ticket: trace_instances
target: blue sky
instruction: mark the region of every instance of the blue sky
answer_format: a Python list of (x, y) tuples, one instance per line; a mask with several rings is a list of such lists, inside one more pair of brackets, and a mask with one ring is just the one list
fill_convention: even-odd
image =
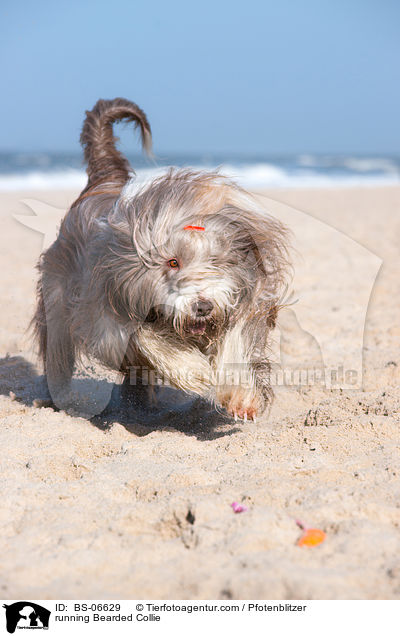
[[(78, 140), (84, 112), (100, 97), (124, 96), (137, 102), (147, 113), (153, 130), (155, 152), (230, 152), (272, 154), (305, 152), (400, 153), (400, 3), (395, 0), (214, 0), (201, 0), (197, 2), (114, 0), (14, 2), (3, 0), (0, 9), (0, 45), (2, 85), (0, 150), (79, 150)], [(135, 140), (123, 132), (124, 149), (136, 151)]]

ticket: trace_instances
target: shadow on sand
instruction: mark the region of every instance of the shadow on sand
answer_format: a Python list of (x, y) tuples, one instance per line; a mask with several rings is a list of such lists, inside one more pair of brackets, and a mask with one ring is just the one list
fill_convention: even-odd
[[(74, 378), (74, 384), (81, 395), (88, 395), (96, 389), (107, 395), (107, 405), (100, 413), (87, 417), (89, 422), (101, 430), (109, 430), (114, 423), (119, 423), (134, 435), (145, 436), (156, 430), (173, 429), (202, 440), (211, 440), (234, 434), (240, 430), (239, 426), (234, 426), (231, 418), (225, 414), (216, 411), (208, 402), (168, 387), (154, 387), (149, 395), (148, 387), (132, 386), (127, 378), (120, 384), (115, 384), (104, 379), (99, 380), (87, 377), (81, 378)], [(35, 406), (34, 401), (48, 400), (49, 396), (45, 376), (38, 374), (34, 366), (22, 356), (7, 356), (0, 359), (0, 394), (10, 396), (15, 400), (28, 406)], [(86, 417), (84, 413), (74, 411), (72, 404), (71, 413)]]

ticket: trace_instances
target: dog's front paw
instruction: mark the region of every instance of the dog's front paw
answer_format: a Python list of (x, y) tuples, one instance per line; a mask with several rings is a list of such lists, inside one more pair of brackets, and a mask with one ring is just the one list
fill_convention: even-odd
[(221, 403), (226, 410), (235, 420), (240, 419), (247, 421), (248, 419), (256, 422), (257, 416), (261, 406), (259, 396), (252, 391), (244, 388), (237, 388), (230, 396), (225, 395)]

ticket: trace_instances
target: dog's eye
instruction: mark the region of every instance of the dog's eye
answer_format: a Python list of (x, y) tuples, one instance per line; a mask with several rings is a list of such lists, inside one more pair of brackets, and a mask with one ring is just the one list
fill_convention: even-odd
[(169, 267), (175, 269), (179, 268), (179, 264), (177, 260), (175, 259), (170, 259), (168, 262)]

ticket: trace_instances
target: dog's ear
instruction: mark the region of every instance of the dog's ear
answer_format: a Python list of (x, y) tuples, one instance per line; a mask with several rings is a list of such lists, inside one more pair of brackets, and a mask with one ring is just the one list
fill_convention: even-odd
[(84, 150), (84, 156), (87, 163), (88, 182), (85, 191), (104, 182), (111, 183), (117, 186), (123, 186), (129, 178), (133, 171), (128, 161), (117, 149), (115, 144), (118, 140), (113, 134), (112, 123), (124, 120), (132, 122), (140, 129), (142, 145), (147, 154), (151, 156), (152, 139), (150, 125), (144, 112), (134, 103), (122, 98), (118, 98), (111, 100), (99, 100), (91, 111), (86, 111), (86, 118), (84, 122), (80, 140)]
[(274, 283), (279, 285), (287, 275), (289, 267), (288, 262), (288, 231), (280, 222), (267, 214), (237, 206), (230, 205), (221, 210), (225, 218), (227, 227), (235, 248), (249, 257), (248, 263), (253, 262), (264, 276), (272, 278)]

